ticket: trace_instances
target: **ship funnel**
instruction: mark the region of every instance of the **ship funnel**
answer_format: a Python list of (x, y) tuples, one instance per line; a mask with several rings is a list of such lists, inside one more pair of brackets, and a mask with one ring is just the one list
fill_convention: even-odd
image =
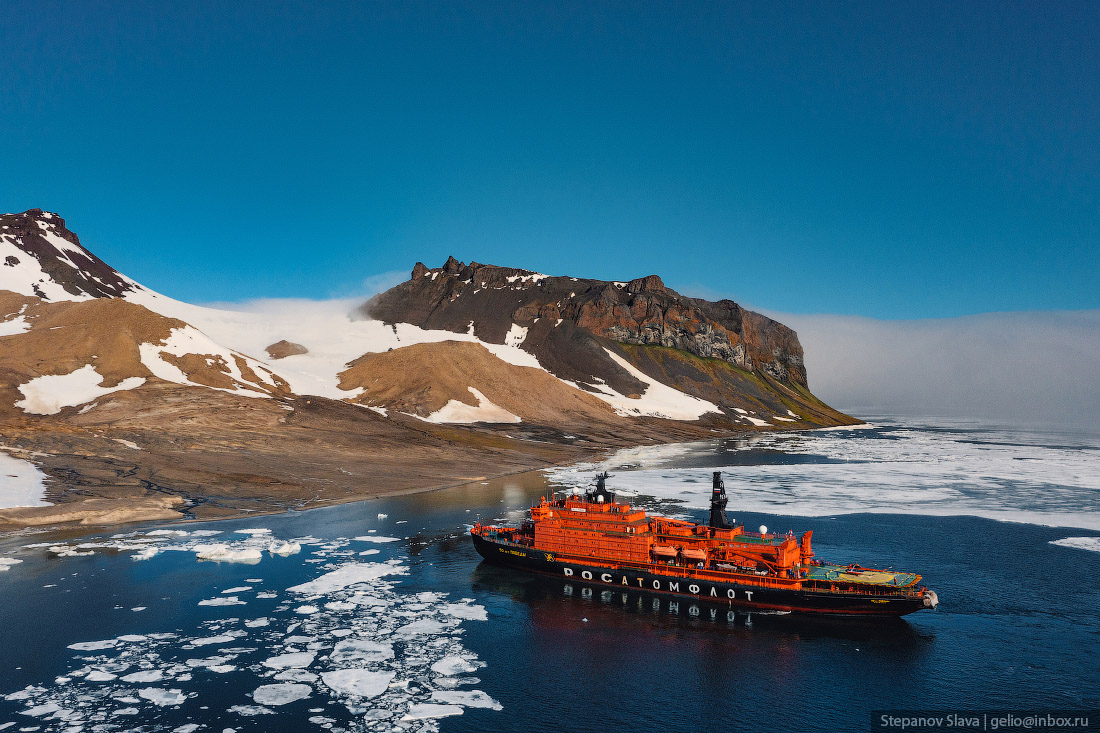
[(728, 529), (732, 528), (725, 511), (728, 500), (720, 471), (713, 471), (713, 477), (711, 503), (709, 526), (714, 528), (723, 529)]

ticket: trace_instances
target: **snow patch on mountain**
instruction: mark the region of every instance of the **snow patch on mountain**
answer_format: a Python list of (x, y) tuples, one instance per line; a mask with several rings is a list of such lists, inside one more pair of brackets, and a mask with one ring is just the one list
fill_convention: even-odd
[[(216, 342), (243, 354), (263, 354), (267, 345), (283, 339), (305, 345), (309, 353), (291, 355), (280, 359), (277, 367), (268, 367), (288, 382), (293, 393), (343, 399), (354, 396), (354, 391), (339, 389), (339, 374), (347, 369), (349, 363), (366, 353), (377, 353), (415, 344), (460, 341), (479, 343), (506, 363), (545, 370), (534, 356), (517, 346), (487, 343), (468, 333), (423, 329), (406, 323), (388, 324), (374, 320), (355, 320), (350, 315), (360, 304), (359, 299), (316, 301), (300, 299), (273, 299), (253, 301), (239, 305), (240, 311), (193, 305), (172, 299), (139, 286), (124, 298), (163, 315), (185, 321)], [(262, 377), (261, 371), (250, 361), (250, 366)]]
[[(15, 242), (15, 238), (9, 234), (0, 233), (0, 289), (15, 292), (21, 295), (42, 297), (51, 301), (71, 301), (88, 300), (93, 297), (87, 294), (73, 295), (67, 291), (44, 270), (39, 260), (21, 249)], [(55, 235), (48, 239), (52, 243), (59, 239), (69, 247), (74, 246)], [(66, 257), (65, 262), (77, 269)]]
[(422, 419), (429, 422), (440, 423), (475, 423), (479, 422), (494, 423), (520, 423), (522, 419), (488, 400), (483, 393), (473, 387), (467, 387), (478, 401), (479, 405), (473, 406), (457, 400), (451, 400), (439, 410)]
[(174, 383), (206, 387), (253, 398), (269, 398), (269, 394), (240, 386), (234, 389), (214, 387), (194, 381), (178, 367), (162, 358), (166, 354), (181, 356), (192, 354), (208, 356), (208, 364), (219, 364), (224, 366), (228, 377), (240, 385), (252, 383), (244, 377), (236, 358), (244, 360), (256, 375), (263, 375), (265, 367), (253, 359), (233, 352), (219, 345), (197, 329), (187, 326), (174, 329), (163, 344), (142, 343), (139, 348), (141, 363), (158, 378)]
[(720, 408), (712, 403), (692, 396), (675, 389), (653, 379), (613, 352), (605, 348), (604, 350), (613, 361), (639, 381), (647, 386), (646, 391), (638, 398), (630, 398), (619, 393), (606, 384), (598, 381), (594, 386), (597, 391), (591, 394), (611, 405), (617, 414), (625, 416), (646, 416), (659, 417), (677, 420), (697, 420), (708, 412), (721, 413)]
[(142, 385), (146, 380), (141, 377), (132, 377), (124, 379), (113, 387), (100, 386), (104, 378), (93, 365), (89, 364), (68, 374), (40, 376), (18, 387), (19, 391), (24, 395), (24, 399), (13, 403), (27, 413), (43, 415), (56, 414), (64, 407), (81, 405), (104, 395), (119, 391), (133, 389)]
[(22, 315), (19, 315), (6, 321), (0, 322), (0, 337), (14, 335), (30, 330), (31, 324), (27, 322), (26, 317)]

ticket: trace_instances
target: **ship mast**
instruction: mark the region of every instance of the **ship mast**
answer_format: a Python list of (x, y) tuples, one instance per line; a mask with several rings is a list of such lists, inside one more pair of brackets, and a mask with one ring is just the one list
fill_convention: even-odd
[(725, 512), (725, 508), (728, 502), (728, 498), (726, 494), (723, 480), (720, 471), (713, 471), (713, 478), (709, 526), (718, 529), (731, 529), (732, 525), (729, 520)]

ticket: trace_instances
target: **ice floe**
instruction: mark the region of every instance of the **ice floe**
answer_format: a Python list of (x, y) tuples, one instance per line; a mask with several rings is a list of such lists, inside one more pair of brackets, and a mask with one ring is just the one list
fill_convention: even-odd
[(253, 700), (262, 705), (280, 706), (308, 698), (313, 692), (313, 688), (308, 685), (296, 683), (280, 683), (274, 684), (262, 685), (252, 693)]
[(824, 516), (862, 512), (978, 517), (1051, 526), (1074, 527), (1100, 531), (1100, 514), (1095, 511), (1097, 493), (1100, 489), (1100, 446), (1063, 446), (1046, 437), (1017, 432), (996, 433), (884, 425), (824, 431), (762, 434), (749, 440), (723, 442), (725, 452), (761, 451), (801, 456), (800, 461), (784, 464), (771, 460), (757, 466), (740, 459), (726, 466), (677, 468), (696, 454), (715, 454), (714, 442), (624, 450), (603, 461), (550, 470), (549, 477), (557, 484), (576, 489), (588, 487), (596, 470), (611, 469), (614, 474), (611, 489), (663, 501), (674, 500), (684, 508), (702, 510), (709, 507), (712, 470), (723, 469), (731, 507), (750, 512), (806, 516)]
[(1051, 541), (1050, 544), (1077, 549), (1100, 552), (1100, 537), (1069, 537), (1067, 538)]
[[(303, 725), (357, 731), (392, 730), (401, 720), (408, 731), (437, 732), (436, 719), (459, 714), (466, 708), (500, 709), (500, 704), (483, 691), (471, 689), (479, 680), (464, 675), (484, 666), (462, 643), (463, 624), (488, 618), (484, 608), (468, 598), (453, 599), (443, 592), (402, 592), (400, 577), (409, 571), (402, 556), (382, 562), (345, 561), (343, 553), (355, 540), (299, 538), (325, 564), (311, 580), (270, 596), (300, 599), (299, 603), (268, 604), (263, 615), (240, 617), (245, 606), (223, 604), (251, 590), (251, 586), (231, 585), (220, 593), (210, 588), (209, 611), (223, 616), (199, 621), (194, 629), (121, 635), (114, 638), (72, 643), (72, 665), (50, 684), (29, 686), (0, 697), (21, 703), (29, 717), (62, 729), (70, 725), (105, 731), (128, 729), (140, 720), (143, 731), (195, 731), (157, 712), (175, 710), (213, 731), (241, 727), (253, 716), (302, 715)], [(193, 550), (206, 537), (177, 531), (115, 535), (108, 541), (136, 553), (146, 541), (160, 543), (164, 550)], [(200, 708), (204, 689), (228, 674), (240, 697), (225, 702), (225, 709)], [(295, 705), (308, 698), (315, 707), (306, 715)], [(269, 541), (261, 535), (249, 535), (236, 542)], [(294, 612), (310, 606), (308, 615)]]

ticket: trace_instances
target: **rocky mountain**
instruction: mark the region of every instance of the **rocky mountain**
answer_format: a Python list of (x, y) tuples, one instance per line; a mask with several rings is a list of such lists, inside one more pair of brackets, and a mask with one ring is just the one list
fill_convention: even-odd
[[(844, 419), (809, 393), (802, 349), (792, 329), (728, 300), (712, 302), (680, 295), (655, 275), (622, 282), (548, 276), (521, 269), (460, 262), (451, 257), (442, 267), (431, 269), (417, 262), (409, 280), (372, 299), (359, 310), (361, 317), (471, 335), (487, 343), (514, 345), (533, 355), (542, 367), (562, 380), (610, 403), (619, 414), (687, 419), (712, 418), (753, 427), (781, 426), (785, 423), (831, 424)], [(665, 386), (683, 393), (684, 397), (661, 400), (655, 399)]]
[[(710, 437), (716, 432), (823, 426), (855, 422), (811, 395), (796, 334), (782, 325), (728, 301), (710, 302), (679, 295), (653, 276), (625, 282), (604, 282), (456, 261), (432, 270), (417, 262), (410, 280), (364, 303), (289, 301), (232, 311), (185, 304), (145, 288), (87, 251), (56, 213), (32, 210), (0, 216), (0, 445), (10, 455), (29, 457), (46, 475), (46, 500), (65, 504), (65, 517), (82, 516), (73, 502), (121, 502), (198, 516), (217, 516), (427, 488), (574, 459), (611, 446)], [(7, 508), (0, 523), (50, 522), (50, 508), (37, 508), (20, 520)]]

